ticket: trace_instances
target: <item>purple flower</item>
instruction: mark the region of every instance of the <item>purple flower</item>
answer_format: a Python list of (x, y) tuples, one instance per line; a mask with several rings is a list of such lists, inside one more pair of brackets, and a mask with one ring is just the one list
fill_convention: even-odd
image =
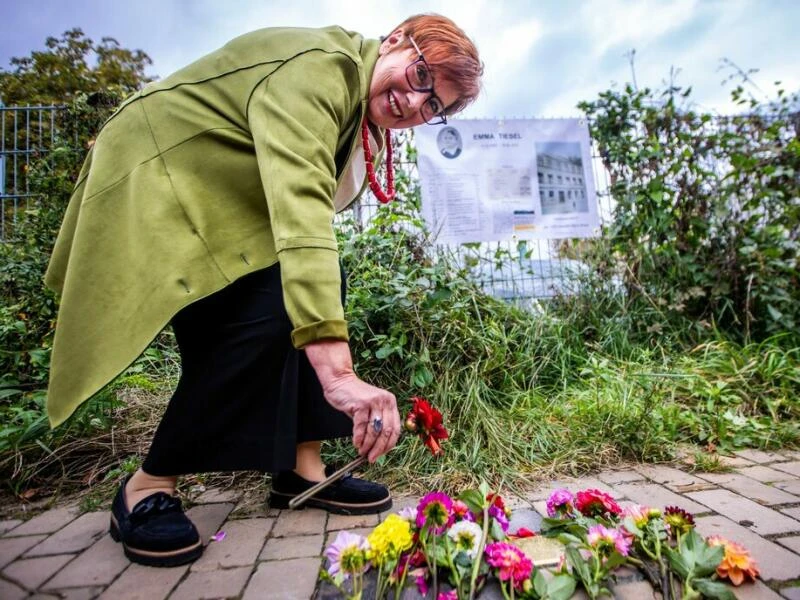
[(329, 561), (328, 573), (335, 578), (340, 573), (345, 580), (351, 575), (366, 571), (369, 565), (366, 555), (369, 546), (366, 539), (362, 536), (345, 531), (340, 531), (334, 541), (325, 551), (324, 555)]
[(507, 532), (509, 525), (509, 521), (507, 516), (504, 510), (494, 505), (489, 507), (488, 512), (489, 516), (493, 518), (497, 521), (501, 528), (503, 532)]
[(588, 529), (587, 541), (593, 547), (599, 550), (601, 554), (610, 554), (615, 550), (623, 556), (628, 556), (632, 541), (620, 531), (614, 528), (607, 528), (602, 525), (594, 525)]
[(547, 512), (549, 517), (560, 517), (571, 516), (574, 512), (574, 506), (575, 498), (569, 490), (565, 489), (557, 489), (552, 493), (547, 501)]
[(421, 529), (427, 525), (430, 531), (436, 535), (443, 533), (452, 523), (454, 519), (453, 512), (453, 500), (445, 493), (436, 491), (428, 494), (421, 499), (417, 509), (416, 523), (417, 527)]

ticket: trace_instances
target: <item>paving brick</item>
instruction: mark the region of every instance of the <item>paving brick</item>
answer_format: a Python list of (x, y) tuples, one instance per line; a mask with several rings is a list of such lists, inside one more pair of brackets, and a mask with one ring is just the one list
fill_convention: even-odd
[(205, 544), (208, 544), (210, 537), (217, 533), (234, 506), (232, 503), (221, 503), (217, 504), (209, 504), (196, 506), (186, 511), (187, 516), (192, 520), (197, 528), (201, 538)]
[(269, 561), (260, 563), (256, 571), (251, 578), (241, 600), (307, 600), (313, 596), (321, 562), (319, 558), (298, 558), (281, 561)]
[(512, 533), (516, 532), (519, 528), (523, 527), (533, 531), (538, 531), (541, 529), (542, 519), (541, 515), (535, 509), (518, 509), (512, 512), (509, 522), (509, 527), (508, 531)]
[[(307, 536), (297, 536), (285, 538), (270, 538), (267, 542), (259, 557), (259, 560), (281, 560), (297, 558), (316, 557), (321, 557), (323, 550), (323, 534), (316, 534)], [(335, 534), (328, 534), (335, 536), (338, 532)]]
[(325, 529), (327, 518), (327, 512), (317, 509), (304, 509), (296, 511), (283, 511), (275, 524), (272, 533), (272, 537), (281, 537), (322, 533)]
[(751, 466), (755, 463), (742, 457), (736, 456), (731, 456), (719, 455), (719, 461), (722, 465), (735, 468)]
[(123, 551), (121, 544), (117, 544), (110, 536), (106, 535), (68, 564), (42, 587), (47, 590), (92, 585), (109, 585), (130, 563)]
[(781, 504), (787, 504), (796, 502), (800, 502), (800, 498), (780, 489), (767, 485), (743, 475), (735, 474), (701, 474), (700, 476), (709, 481), (739, 494), (760, 504), (771, 506)]
[(60, 529), (75, 519), (78, 515), (78, 509), (74, 506), (70, 505), (65, 507), (57, 508), (49, 510), (29, 520), (15, 528), (10, 535), (16, 536), (21, 535), (28, 535), (47, 534), (52, 533)]
[(580, 490), (593, 489), (597, 489), (606, 493), (617, 499), (620, 495), (615, 488), (608, 485), (597, 478), (591, 477), (585, 477), (572, 480), (559, 480), (551, 482), (548, 493), (544, 496), (544, 500), (550, 497), (550, 493), (556, 489), (563, 488), (575, 493)]
[(782, 509), (781, 512), (799, 521), (800, 521), (800, 507), (794, 507), (792, 508)]
[(662, 486), (655, 484), (630, 483), (626, 484), (616, 485), (615, 488), (626, 497), (640, 504), (662, 509), (668, 506), (678, 506), (692, 513), (708, 512), (705, 507), (685, 497), (675, 493)]
[(5, 520), (0, 522), (0, 535), (4, 535), (18, 526), (24, 522), (21, 520)]
[(94, 586), (92, 587), (68, 588), (46, 593), (41, 592), (30, 597), (26, 600), (46, 599), (51, 600), (92, 600), (96, 598), (103, 592), (103, 586)]
[(25, 556), (30, 557), (57, 554), (74, 553), (79, 552), (90, 546), (108, 530), (109, 524), (109, 514), (105, 512), (95, 512), (83, 514), (30, 550), (26, 552)]
[(654, 482), (660, 484), (673, 491), (687, 491), (682, 488), (697, 486), (705, 486), (706, 482), (695, 476), (675, 468), (664, 465), (638, 465), (635, 470)]
[(773, 591), (762, 582), (758, 581), (743, 584), (738, 587), (730, 587), (738, 600), (782, 600), (780, 595)]
[(797, 555), (773, 542), (763, 538), (756, 533), (722, 516), (715, 515), (696, 518), (697, 529), (700, 534), (706, 537), (713, 535), (718, 535), (742, 545), (748, 550), (757, 563), (761, 574), (761, 578), (767, 581), (772, 580), (788, 580), (800, 577), (800, 562)]
[(184, 565), (172, 568), (154, 568), (133, 563), (100, 595), (100, 600), (159, 600), (166, 597), (189, 569), (189, 565)]
[(14, 583), (1, 579), (0, 580), (0, 597), (4, 600), (20, 600), (28, 596), (28, 592)]
[(199, 600), (238, 597), (246, 584), (252, 570), (252, 566), (210, 571), (194, 572), (190, 573), (186, 579), (182, 581), (170, 596), (170, 600)]
[(35, 590), (42, 584), (49, 579), (68, 562), (74, 558), (75, 554), (67, 554), (27, 559), (21, 559), (14, 562), (9, 565), (3, 570), (3, 574), (28, 589)]
[(26, 551), (46, 538), (45, 534), (37, 536), (30, 536), (14, 538), (8, 538), (0, 539), (0, 568), (10, 563)]
[(785, 457), (778, 453), (768, 452), (752, 449), (748, 449), (744, 450), (736, 451), (733, 453), (740, 457), (760, 464), (767, 463), (771, 463), (777, 461), (783, 461), (787, 460)]
[(800, 460), (800, 451), (796, 450), (782, 450), (779, 452), (790, 460)]
[(771, 465), (774, 469), (789, 473), (797, 477), (800, 477), (800, 460), (796, 461), (782, 463), (778, 463)]
[(800, 587), (790, 587), (788, 588), (782, 588), (780, 591), (782, 597), (791, 600), (800, 600)]
[(615, 600), (655, 600), (655, 595), (652, 587), (647, 581), (635, 581), (637, 582), (624, 583), (612, 586)]
[[(389, 514), (398, 513), (405, 508), (416, 508), (419, 502), (419, 497), (404, 496), (402, 497), (393, 498), (393, 504), (390, 509), (379, 514), (379, 522), (384, 520)], [(329, 519), (334, 516), (330, 514)]]
[(191, 567), (191, 571), (206, 571), (224, 568), (252, 565), (256, 560), (263, 547), (270, 530), (275, 519), (256, 518), (254, 519), (228, 520), (223, 526), (226, 536), (221, 541), (209, 543), (204, 553)]
[(769, 483), (786, 481), (790, 481), (795, 478), (791, 474), (777, 470), (768, 466), (760, 465), (754, 465), (735, 470), (740, 474), (763, 483)]
[(624, 483), (629, 483), (635, 481), (640, 481), (644, 479), (644, 476), (640, 473), (632, 469), (626, 470), (606, 470), (598, 473), (597, 478), (603, 482), (610, 485)]
[(769, 508), (763, 506), (727, 490), (714, 490), (691, 493), (687, 495), (693, 499), (711, 508), (718, 513), (744, 526), (748, 527), (760, 535), (767, 535), (794, 532), (798, 530), (800, 523), (789, 517)]
[(238, 502), (242, 495), (241, 491), (234, 489), (212, 488), (204, 492), (192, 501), (196, 504), (221, 503), (234, 503)]
[(780, 482), (777, 482), (773, 485), (778, 488), (793, 494), (800, 496), (800, 479), (792, 479), (792, 480)]
[(792, 536), (788, 537), (778, 538), (775, 541), (799, 554), (800, 554), (800, 536)]
[(363, 515), (341, 515), (329, 514), (327, 522), (327, 531), (331, 531), (367, 527), (375, 527), (379, 521), (379, 514)]

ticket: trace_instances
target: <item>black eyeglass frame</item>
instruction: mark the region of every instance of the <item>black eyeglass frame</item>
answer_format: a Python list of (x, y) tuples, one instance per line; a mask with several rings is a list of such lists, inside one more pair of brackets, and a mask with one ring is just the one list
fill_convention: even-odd
[[(447, 118), (445, 112), (444, 104), (436, 94), (434, 88), (434, 80), (432, 71), (419, 47), (411, 36), (408, 36), (409, 40), (413, 46), (418, 55), (418, 59), (407, 66), (405, 72), (406, 78), (410, 86), (414, 91), (421, 92), (430, 93), (430, 95), (421, 108), (420, 113), (426, 124), (431, 125), (447, 124)], [(418, 63), (422, 63), (428, 72), (431, 82), (430, 87), (419, 88), (413, 83), (412, 78), (409, 74), (409, 70), (414, 68)], [(438, 112), (434, 111), (434, 107), (430, 105), (435, 102), (442, 107)], [(432, 115), (431, 119), (426, 118), (425, 106)]]

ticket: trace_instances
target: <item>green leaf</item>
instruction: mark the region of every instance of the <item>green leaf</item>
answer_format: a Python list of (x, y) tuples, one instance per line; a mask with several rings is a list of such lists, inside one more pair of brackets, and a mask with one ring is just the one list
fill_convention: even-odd
[(550, 600), (569, 600), (574, 594), (576, 587), (576, 581), (570, 574), (556, 574), (547, 585), (547, 598)]
[(622, 555), (615, 551), (606, 561), (604, 564), (604, 568), (610, 571), (626, 563), (627, 561), (626, 557)]
[(545, 578), (541, 569), (536, 569), (533, 578), (533, 587), (536, 594), (541, 598), (546, 597), (548, 593), (549, 586), (547, 581)]
[(465, 503), (474, 514), (477, 515), (482, 513), (485, 502), (485, 495), (482, 495), (478, 490), (470, 489), (472, 490), (467, 490), (461, 493), (457, 498)]
[(724, 546), (710, 546), (703, 541), (703, 546), (696, 551), (697, 557), (697, 561), (694, 569), (696, 577), (704, 577), (713, 574), (724, 558)]
[(719, 581), (700, 578), (702, 579), (697, 579), (692, 582), (693, 587), (703, 594), (703, 596), (716, 600), (736, 600), (736, 597), (729, 586)]
[(692, 566), (688, 563), (682, 554), (669, 548), (665, 548), (664, 552), (668, 560), (668, 563), (671, 569), (679, 575), (681, 579), (686, 580), (692, 570)]

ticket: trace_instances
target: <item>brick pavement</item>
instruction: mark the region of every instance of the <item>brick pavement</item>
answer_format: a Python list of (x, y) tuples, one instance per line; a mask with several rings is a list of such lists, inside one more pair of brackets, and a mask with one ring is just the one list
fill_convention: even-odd
[[(351, 517), (328, 515), (320, 510), (276, 511), (263, 508), (259, 514), (240, 514), (236, 507), (241, 495), (237, 491), (214, 489), (198, 496), (189, 512), (208, 546), (203, 556), (193, 564), (171, 569), (157, 569), (129, 563), (107, 532), (108, 516), (105, 512), (80, 514), (74, 504), (55, 508), (26, 521), (12, 520), (0, 521), (0, 599), (101, 599), (142, 600), (221, 598), (321, 600), (334, 597), (331, 587), (317, 585), (323, 547), (340, 529), (366, 533), (378, 523), (378, 515)], [(762, 580), (735, 590), (739, 600), (800, 599), (800, 455), (796, 452), (766, 452), (746, 450), (724, 460), (734, 470), (719, 474), (689, 473), (675, 466), (644, 465), (633, 468), (602, 471), (585, 478), (550, 482), (510, 502), (514, 509), (511, 525), (535, 528), (549, 492), (557, 486), (575, 490), (594, 486), (607, 491), (621, 502), (637, 502), (657, 506), (672, 502), (696, 513), (699, 532), (704, 535), (719, 534), (745, 545), (760, 565)], [(616, 600), (659, 599), (636, 570), (626, 570), (613, 589)], [(209, 537), (222, 528), (227, 534), (223, 541), (209, 543)], [(488, 589), (480, 596), (488, 600), (500, 597), (498, 589)], [(415, 499), (398, 498), (395, 509), (415, 503)], [(402, 597), (419, 598), (414, 592)]]

